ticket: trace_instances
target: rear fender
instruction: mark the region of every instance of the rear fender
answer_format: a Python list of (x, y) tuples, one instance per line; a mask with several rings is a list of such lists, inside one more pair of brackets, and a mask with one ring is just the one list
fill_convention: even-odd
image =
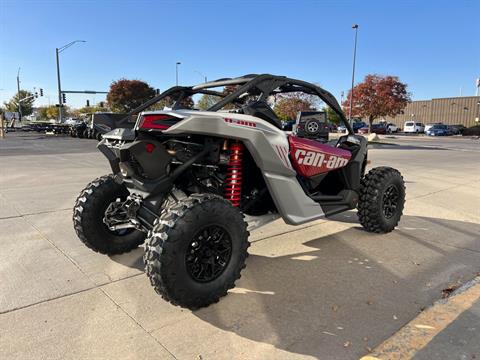
[(321, 218), (324, 214), (319, 204), (307, 196), (296, 178), (297, 174), (292, 166), (289, 154), (289, 145), (287, 135), (281, 130), (265, 121), (252, 116), (228, 113), (200, 112), (191, 112), (188, 117), (163, 132), (169, 135), (184, 134), (199, 134), (223, 138), (239, 140), (244, 143), (262, 173), (273, 200), (280, 214), (286, 223), (295, 225)]

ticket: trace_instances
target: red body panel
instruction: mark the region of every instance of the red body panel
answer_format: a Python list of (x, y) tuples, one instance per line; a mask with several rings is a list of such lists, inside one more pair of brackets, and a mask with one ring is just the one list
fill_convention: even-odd
[(301, 176), (309, 177), (323, 173), (346, 166), (351, 157), (351, 153), (346, 150), (328, 145), (322, 144), (313, 140), (293, 136), (289, 136), (290, 154), (294, 168)]

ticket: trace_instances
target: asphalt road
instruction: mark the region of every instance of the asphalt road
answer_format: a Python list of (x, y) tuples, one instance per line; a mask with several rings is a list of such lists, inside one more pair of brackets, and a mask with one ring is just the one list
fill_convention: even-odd
[(303, 358), (340, 359), (358, 359), (395, 333), (424, 309), (440, 298), (444, 289), (457, 286), (475, 277), (480, 270), (480, 192), (479, 141), (470, 139), (409, 139), (388, 137), (389, 145), (374, 145), (370, 150), (371, 166), (389, 165), (400, 169), (406, 181), (407, 201), (404, 216), (398, 228), (390, 234), (374, 235), (362, 230), (353, 211), (297, 227), (287, 226), (280, 220), (252, 233), (249, 259), (236, 288), (218, 304), (193, 312), (166, 304), (153, 290), (142, 270), (142, 248), (125, 255), (108, 257), (93, 253), (76, 238), (71, 221), (73, 203), (80, 190), (92, 179), (109, 172), (107, 162), (95, 148), (96, 141), (23, 134), (7, 134), (7, 139), (0, 140), (0, 310), (0, 354), (7, 359), (151, 358), (156, 359), (298, 359)]

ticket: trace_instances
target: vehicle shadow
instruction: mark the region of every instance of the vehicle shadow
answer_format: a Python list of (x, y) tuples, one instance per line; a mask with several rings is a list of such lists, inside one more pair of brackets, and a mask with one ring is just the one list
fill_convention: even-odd
[[(283, 351), (328, 359), (357, 359), (390, 336), (419, 312), (442, 296), (442, 290), (473, 278), (480, 269), (480, 244), (474, 244), (480, 234), (480, 224), (425, 218), (414, 218), (406, 216), (399, 230), (385, 235), (370, 234), (357, 227), (302, 243), (300, 248), (308, 248), (308, 251), (271, 257), (254, 254), (250, 257), (242, 278), (228, 296), (209, 308), (193, 312), (201, 319), (221, 329), (254, 341), (270, 344)], [(449, 242), (450, 236), (444, 240), (434, 239), (429, 237), (432, 227), (463, 239), (453, 244)], [(270, 246), (283, 246), (273, 241)], [(454, 228), (462, 228), (460, 233)]]
[(144, 250), (143, 246), (124, 254), (118, 255), (108, 255), (111, 260), (125, 266), (143, 271), (145, 267), (143, 259)]
[[(460, 284), (474, 277), (480, 270), (480, 224), (425, 217), (404, 216), (398, 229), (388, 234), (372, 234), (365, 231), (358, 225), (344, 229), (346, 224), (359, 224), (355, 212), (351, 211), (329, 218), (344, 224), (341, 231), (332, 230), (340, 224), (328, 222), (290, 233), (257, 241), (252, 245), (246, 268), (236, 286), (218, 303), (191, 313), (210, 325), (208, 335), (224, 337), (225, 331), (255, 342), (271, 345), (280, 350), (282, 356), (289, 358), (296, 354), (325, 359), (357, 359), (390, 336), (425, 308), (441, 297), (443, 289)], [(212, 354), (224, 353), (225, 341), (207, 346)], [(127, 265), (143, 269), (140, 252), (137, 261), (123, 261)], [(111, 257), (115, 261), (122, 261), (122, 256)], [(231, 348), (232, 355), (239, 350)], [(249, 350), (241, 350), (244, 355)]]

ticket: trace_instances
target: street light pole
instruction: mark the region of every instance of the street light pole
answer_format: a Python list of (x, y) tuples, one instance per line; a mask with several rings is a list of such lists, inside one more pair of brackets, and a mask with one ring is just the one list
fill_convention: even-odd
[(205, 83), (209, 82), (207, 80), (207, 76), (202, 73), (199, 71), (195, 70), (195, 72), (199, 74), (204, 80)]
[(58, 93), (58, 105), (59, 103), (58, 120), (60, 124), (62, 120), (62, 106), (61, 87), (60, 73), (59, 60), (59, 50), (60, 49), (56, 48), (56, 57), (57, 73)]
[(354, 86), (355, 72), (356, 56), (357, 40), (358, 28), (358, 24), (355, 24), (351, 27), (356, 30), (355, 31), (355, 37), (354, 48), (353, 61), (352, 78), (351, 87), (350, 100), (349, 119), (350, 125), (353, 126), (352, 119), (353, 98)]
[(19, 121), (20, 122), (21, 122), (22, 116), (21, 106), (20, 97), (20, 77), (19, 79), (20, 69), (21, 69), (19, 66), (17, 74), (17, 85), (18, 103)]
[(176, 62), (176, 86), (178, 86), (178, 68), (181, 63), (182, 62)]
[(59, 53), (65, 50), (76, 43), (81, 42), (87, 42), (84, 40), (75, 40), (59, 48), (56, 48), (56, 57), (57, 73), (58, 95), (58, 99), (59, 111), (58, 118), (59, 124), (62, 120), (63, 116), (62, 111), (63, 113), (62, 94), (61, 85), (60, 74), (59, 57)]

